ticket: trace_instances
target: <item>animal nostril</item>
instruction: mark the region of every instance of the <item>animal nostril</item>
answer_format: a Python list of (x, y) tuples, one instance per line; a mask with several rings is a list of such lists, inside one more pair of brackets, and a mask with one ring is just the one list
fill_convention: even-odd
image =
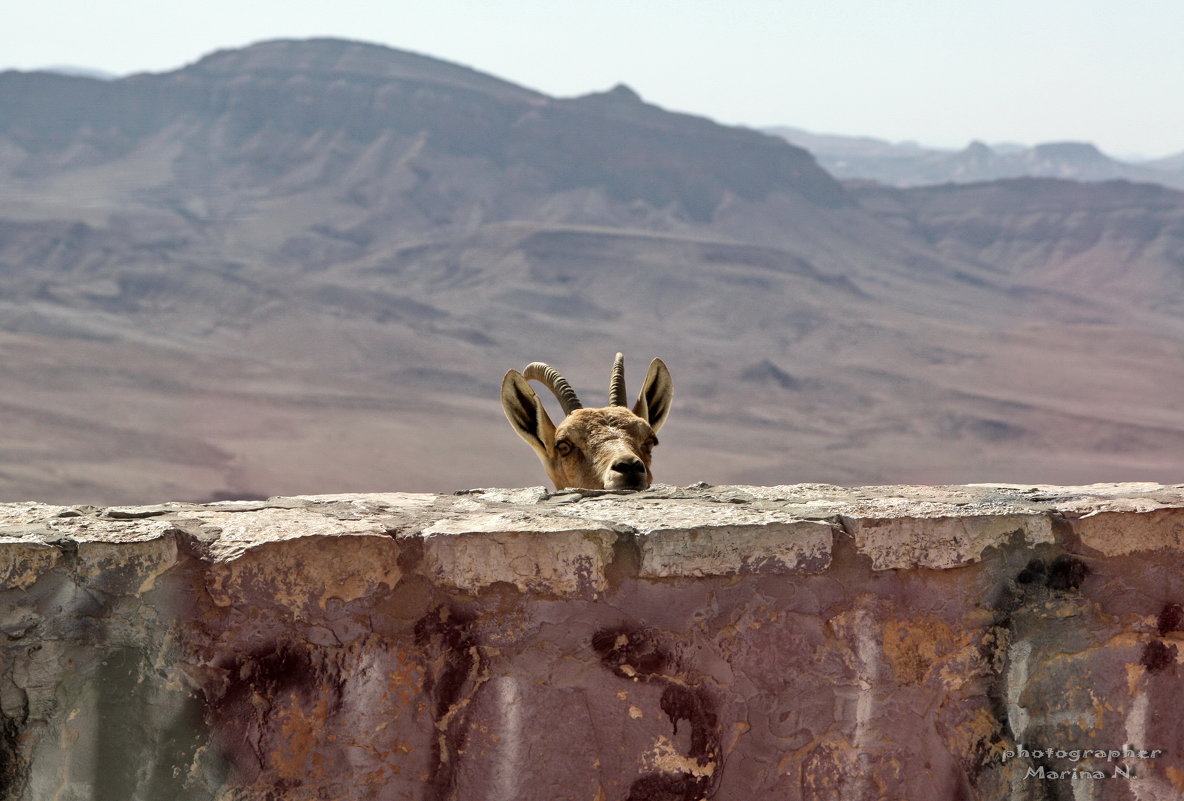
[(613, 471), (624, 474), (636, 474), (645, 472), (645, 465), (640, 459), (634, 458), (617, 462), (612, 467)]

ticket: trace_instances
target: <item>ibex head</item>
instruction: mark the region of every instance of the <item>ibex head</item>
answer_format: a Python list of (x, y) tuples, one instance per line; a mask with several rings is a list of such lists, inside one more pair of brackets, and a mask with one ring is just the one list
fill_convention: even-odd
[[(506, 417), (522, 439), (535, 451), (556, 488), (646, 489), (653, 479), (650, 470), (653, 447), (658, 443), (656, 435), (670, 413), (673, 385), (668, 369), (659, 358), (651, 362), (643, 387), (631, 412), (626, 406), (623, 357), (619, 352), (615, 360), (610, 387), (609, 407), (585, 409), (566, 380), (550, 366), (540, 362), (529, 364), (522, 374), (511, 369), (502, 382), (501, 399)], [(538, 397), (527, 381), (532, 379), (544, 383), (556, 395), (566, 416), (557, 427), (551, 420)]]

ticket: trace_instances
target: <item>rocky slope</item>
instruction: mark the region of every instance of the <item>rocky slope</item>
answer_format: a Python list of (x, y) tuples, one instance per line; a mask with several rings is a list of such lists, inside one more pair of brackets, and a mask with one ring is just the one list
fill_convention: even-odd
[(1020, 278), (1027, 290), (1071, 291), (1087, 286), (1095, 297), (1128, 302), (1132, 308), (1178, 315), (1184, 307), (1184, 207), (1182, 194), (1153, 185), (1112, 182), (1088, 188), (1073, 182), (1022, 179), (970, 185), (921, 188), (903, 192), (867, 188), (857, 191), (864, 205), (928, 241), (945, 254), (989, 264)]
[(3, 367), (0, 497), (105, 503), (339, 490), (430, 489), (538, 481), (538, 466), (502, 419), (496, 392), (503, 372), (539, 358), (559, 366), (591, 403), (606, 395), (612, 353), (623, 349), (635, 370), (658, 355), (673, 369), (678, 399), (655, 463), (659, 480), (975, 481), (1000, 477), (1071, 482), (1129, 478), (1170, 480), (1182, 467), (1184, 427), (1173, 399), (1184, 389), (1184, 334), (1176, 308), (1184, 194), (1130, 186), (1034, 182), (942, 191), (853, 190), (839, 185), (803, 151), (775, 138), (656, 108), (623, 87), (581, 98), (554, 99), (456, 65), (368, 45), (320, 40), (273, 42), (216, 54), (176, 72), (106, 81), (38, 73), (0, 76), (0, 357)]

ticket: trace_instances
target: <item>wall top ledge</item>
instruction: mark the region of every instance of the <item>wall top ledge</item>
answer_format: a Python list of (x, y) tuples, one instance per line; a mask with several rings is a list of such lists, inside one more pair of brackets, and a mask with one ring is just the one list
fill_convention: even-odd
[(605, 574), (620, 540), (632, 538), (639, 552), (641, 577), (690, 577), (759, 572), (820, 571), (830, 565), (836, 536), (849, 536), (874, 569), (951, 568), (981, 560), (988, 549), (1018, 543), (1035, 546), (1070, 537), (1086, 552), (1112, 557), (1148, 551), (1184, 551), (1184, 484), (1119, 483), (1069, 487), (1009, 484), (845, 487), (817, 484), (774, 486), (709, 485), (655, 486), (643, 492), (548, 491), (541, 487), (467, 490), (450, 495), (400, 492), (301, 496), (199, 504), (180, 502), (130, 507), (57, 506), (33, 502), (0, 503), (0, 582), (19, 587), (66, 553), (103, 554), (106, 560), (123, 551), (157, 550), (181, 537), (203, 561), (227, 564), (281, 543), (304, 546), (328, 538), (368, 549), (398, 549), (415, 540), (423, 547), (423, 563), (436, 581), (471, 590), (506, 579), (522, 588), (568, 593), (605, 587)]

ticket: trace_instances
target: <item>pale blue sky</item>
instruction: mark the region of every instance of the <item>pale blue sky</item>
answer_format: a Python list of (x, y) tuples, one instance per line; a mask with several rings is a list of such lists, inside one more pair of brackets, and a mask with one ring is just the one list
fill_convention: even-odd
[(458, 62), (554, 95), (570, 96), (628, 83), (647, 100), (667, 108), (750, 126), (791, 125), (814, 130), (959, 147), (976, 138), (991, 142), (1091, 141), (1110, 154), (1159, 156), (1184, 150), (1184, 0), (979, 0), (601, 0), (585, 3), (538, 0), (422, 0), (418, 2), (342, 0), (118, 0), (0, 0), (0, 68), (29, 69), (54, 65), (80, 65), (118, 73), (170, 70), (214, 50), (271, 38), (333, 36), (366, 40)]

